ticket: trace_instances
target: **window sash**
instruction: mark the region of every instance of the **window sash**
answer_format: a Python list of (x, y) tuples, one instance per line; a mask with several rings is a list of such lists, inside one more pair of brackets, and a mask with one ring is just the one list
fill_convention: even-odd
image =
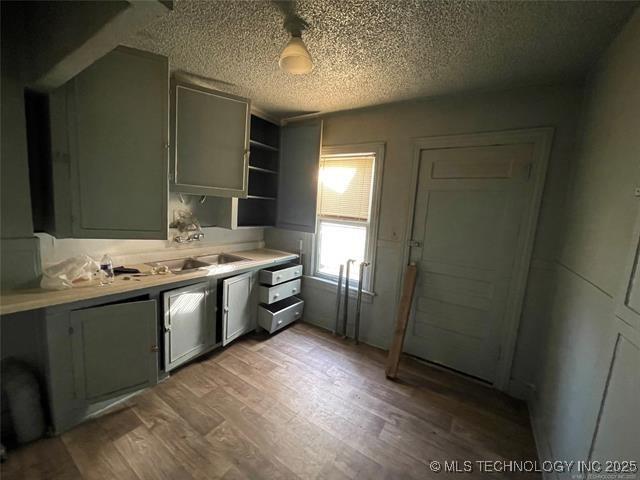
[[(363, 257), (365, 262), (370, 262), (369, 256), (370, 250), (370, 221), (363, 221), (339, 219), (329, 216), (318, 216), (317, 231), (321, 232), (321, 223), (326, 223), (343, 225), (361, 227), (365, 228), (365, 247)], [(321, 235), (317, 235), (316, 251), (314, 257), (314, 266), (315, 276), (321, 278), (334, 282), (338, 282), (338, 275), (320, 271), (320, 261), (322, 249), (322, 244)], [(350, 286), (357, 286), (358, 280), (353, 278), (354, 269), (359, 268), (359, 262), (351, 265)], [(369, 273), (366, 269), (363, 281), (363, 288), (369, 287)], [(343, 276), (346, 275), (346, 264)]]
[[(363, 292), (374, 292), (374, 281), (376, 270), (376, 256), (378, 236), (378, 227), (385, 153), (385, 143), (363, 143), (359, 144), (334, 146), (322, 146), (321, 158), (366, 156), (373, 157), (373, 175), (371, 187), (369, 215), (366, 233), (365, 260), (371, 264), (365, 269), (363, 283)], [(333, 283), (337, 283), (337, 278), (331, 275), (320, 274), (318, 266), (320, 251), (319, 239), (320, 235), (316, 234), (313, 238), (312, 252), (310, 260), (311, 275), (322, 281)], [(349, 220), (324, 217), (318, 208), (316, 219), (316, 232), (320, 231), (320, 222), (325, 221), (335, 223)], [(359, 268), (357, 266), (351, 268)]]

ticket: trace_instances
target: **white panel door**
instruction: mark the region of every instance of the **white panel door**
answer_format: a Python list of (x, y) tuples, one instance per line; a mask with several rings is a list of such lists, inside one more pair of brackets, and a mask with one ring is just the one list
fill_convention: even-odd
[(496, 379), (503, 324), (512, 285), (516, 256), (522, 245), (526, 209), (533, 181), (529, 178), (533, 151), (533, 143), (422, 150), (420, 160), (418, 186), (413, 222), (413, 241), (418, 243), (411, 250), (411, 260), (418, 265), (418, 277), (412, 316), (407, 333), (405, 351), (417, 356), (491, 382)]

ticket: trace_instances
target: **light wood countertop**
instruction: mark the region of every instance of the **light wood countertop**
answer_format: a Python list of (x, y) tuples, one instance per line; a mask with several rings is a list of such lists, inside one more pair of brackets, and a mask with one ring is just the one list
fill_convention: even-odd
[[(205, 269), (186, 273), (143, 276), (144, 277), (132, 277), (128, 275), (121, 275), (116, 278), (113, 283), (105, 286), (99, 285), (98, 281), (82, 282), (72, 288), (64, 290), (46, 290), (39, 288), (15, 290), (3, 292), (0, 296), (0, 315), (3, 315), (92, 299), (165, 285), (201, 278), (227, 276), (239, 271), (249, 270), (268, 266), (278, 262), (297, 259), (298, 255), (282, 251), (267, 249), (232, 252), (234, 255), (240, 256), (248, 260), (215, 266)], [(142, 272), (150, 271), (151, 267), (145, 264), (127, 265), (125, 266), (137, 268)], [(129, 281), (123, 278), (130, 277)]]

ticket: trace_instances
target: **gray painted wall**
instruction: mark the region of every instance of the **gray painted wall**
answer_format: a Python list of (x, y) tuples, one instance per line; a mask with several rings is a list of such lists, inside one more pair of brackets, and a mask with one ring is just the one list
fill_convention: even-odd
[[(637, 12), (613, 43), (590, 77), (586, 94), (587, 101), (577, 158), (572, 168), (570, 185), (563, 222), (565, 226), (560, 252), (554, 270), (557, 277), (554, 298), (547, 313), (548, 323), (544, 350), (534, 357), (538, 366), (537, 389), (532, 398), (532, 410), (539, 441), (548, 456), (561, 459), (586, 459), (594, 440), (607, 379), (613, 379), (607, 396), (617, 404), (613, 417), (608, 417), (606, 407), (598, 430), (608, 438), (606, 448), (596, 448), (595, 453), (635, 455), (634, 461), (640, 459), (640, 444), (637, 433), (640, 416), (640, 398), (638, 388), (640, 373), (640, 333), (615, 316), (619, 292), (628, 279), (627, 263), (639, 241), (632, 235), (639, 209), (640, 199), (634, 196), (634, 189), (640, 185), (640, 61), (640, 12)], [(617, 362), (613, 361), (616, 342), (618, 342)], [(621, 374), (626, 380), (617, 384)]]
[[(386, 149), (381, 202), (374, 300), (363, 305), (362, 337), (368, 343), (386, 348), (391, 337), (401, 265), (405, 246), (403, 240), (408, 224), (413, 147), (412, 138), (420, 137), (545, 126), (555, 127), (555, 133), (541, 210), (513, 373), (518, 388), (533, 382), (536, 369), (535, 353), (541, 340), (540, 335), (548, 293), (548, 279), (558, 251), (558, 231), (561, 227), (561, 207), (564, 201), (569, 164), (574, 154), (577, 121), (582, 103), (582, 88), (574, 86), (528, 88), (438, 98), (333, 114), (324, 117), (323, 146), (369, 142), (386, 142)], [(326, 327), (331, 326), (334, 318), (335, 290), (318, 282), (306, 279), (303, 290), (305, 301), (305, 319)], [(268, 246), (298, 250), (298, 239), (304, 239), (307, 258), (311, 252), (312, 236), (304, 233), (267, 229), (264, 237)]]

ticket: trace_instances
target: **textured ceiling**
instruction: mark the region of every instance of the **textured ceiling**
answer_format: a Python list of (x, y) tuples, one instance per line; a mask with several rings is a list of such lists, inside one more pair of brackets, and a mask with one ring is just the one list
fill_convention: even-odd
[(172, 12), (132, 38), (127, 45), (166, 55), (170, 58), (171, 68), (214, 80), (213, 87), (250, 97), (256, 106), (275, 115), (284, 116), (317, 111), (332, 111), (470, 90), (573, 80), (585, 72), (616, 34), (637, 4), (628, 2), (453, 2), (346, 0), (301, 0), (295, 3), (296, 12), (311, 25), (302, 35), (315, 62), (314, 72), (305, 76), (291, 76), (278, 69), (278, 56), (288, 39), (281, 12), (274, 3), (266, 1), (201, 1), (177, 0)]

